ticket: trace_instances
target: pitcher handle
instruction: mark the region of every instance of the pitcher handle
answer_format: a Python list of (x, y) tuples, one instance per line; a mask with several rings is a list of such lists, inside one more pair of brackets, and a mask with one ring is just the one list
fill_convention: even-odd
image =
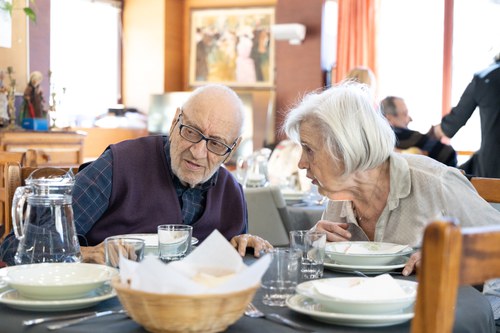
[(23, 215), (26, 199), (30, 191), (30, 188), (26, 186), (21, 186), (16, 188), (13, 198), (12, 206), (11, 211), (13, 227), (14, 232), (17, 239), (21, 239), (24, 236), (23, 231), (24, 220)]

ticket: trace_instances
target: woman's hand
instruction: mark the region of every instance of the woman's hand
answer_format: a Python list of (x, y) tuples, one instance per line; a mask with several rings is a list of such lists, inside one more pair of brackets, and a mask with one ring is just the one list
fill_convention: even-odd
[(269, 242), (258, 236), (247, 234), (244, 234), (233, 237), (230, 242), (237, 250), (241, 256), (244, 256), (246, 252), (246, 247), (250, 247), (254, 248), (254, 256), (259, 258), (262, 251), (267, 252), (274, 247), (269, 243)]
[(326, 232), (327, 236), (327, 241), (333, 242), (342, 241), (347, 241), (351, 239), (352, 235), (347, 229), (348, 227), (348, 223), (333, 222), (325, 220), (321, 220), (316, 224), (315, 229), (317, 231), (322, 231)]
[(416, 251), (418, 252), (413, 253), (402, 271), (403, 275), (407, 276), (419, 269), (421, 260), (421, 251)]

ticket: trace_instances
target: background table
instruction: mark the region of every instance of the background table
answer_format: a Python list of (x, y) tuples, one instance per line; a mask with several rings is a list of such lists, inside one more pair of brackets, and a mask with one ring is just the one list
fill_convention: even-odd
[(289, 223), (288, 230), (302, 230), (309, 229), (315, 225), (321, 218), (323, 212), (326, 207), (325, 205), (308, 205), (304, 203), (290, 204), (287, 203), (287, 210), (289, 214), (290, 219)]
[[(482, 294), (472, 287), (462, 287), (459, 291), (456, 313), (456, 320), (454, 333), (480, 333), (495, 332), (495, 324), (490, 304)], [(378, 332), (395, 333), (410, 333), (410, 321), (398, 325), (374, 328), (365, 328), (349, 327), (323, 323), (313, 320), (308, 316), (297, 313), (285, 307), (269, 307), (262, 304), (262, 289), (255, 294), (254, 303), (264, 312), (269, 313), (274, 312), (296, 321), (317, 332), (351, 333), (355, 332), (364, 333)], [(77, 332), (86, 333), (90, 332), (125, 333), (142, 333), (146, 332), (141, 326), (123, 315), (114, 315), (90, 320), (81, 324), (58, 330), (58, 332)], [(26, 333), (53, 332), (46, 329), (46, 323), (28, 328), (22, 327), (22, 320), (43, 316), (63, 314), (59, 312), (39, 312), (15, 310), (0, 304), (0, 332), (13, 333), (21, 332)], [(262, 318), (249, 318), (244, 316), (225, 331), (233, 333), (248, 333), (252, 332), (267, 333), (290, 333), (298, 331)], [(90, 311), (101, 311), (111, 309), (120, 309), (121, 305), (116, 297), (103, 302), (93, 308), (63, 312), (67, 313), (74, 313)], [(348, 275), (325, 270), (325, 277), (339, 277)], [(247, 255), (244, 260), (248, 265), (256, 259)], [(415, 280), (415, 276), (406, 277), (396, 277)]]

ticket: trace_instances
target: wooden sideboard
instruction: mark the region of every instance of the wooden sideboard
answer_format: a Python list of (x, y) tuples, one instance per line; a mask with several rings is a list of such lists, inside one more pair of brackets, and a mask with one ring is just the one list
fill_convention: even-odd
[(83, 154), (84, 142), (87, 133), (76, 131), (20, 131), (0, 131), (0, 151), (20, 152), (24, 152), (29, 149), (34, 149), (37, 153), (36, 163), (38, 167), (50, 166), (67, 167), (79, 166), (84, 160)]

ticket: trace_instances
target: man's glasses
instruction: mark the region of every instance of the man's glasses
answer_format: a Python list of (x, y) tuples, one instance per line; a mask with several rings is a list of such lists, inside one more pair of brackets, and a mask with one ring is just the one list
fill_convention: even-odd
[(183, 114), (182, 108), (177, 120), (179, 123), (179, 132), (181, 137), (188, 141), (192, 143), (198, 143), (203, 140), (207, 141), (206, 142), (206, 146), (207, 150), (217, 155), (222, 156), (226, 155), (232, 151), (236, 144), (236, 140), (231, 146), (229, 146), (219, 140), (207, 137), (194, 127), (187, 125), (183, 125), (181, 118)]

